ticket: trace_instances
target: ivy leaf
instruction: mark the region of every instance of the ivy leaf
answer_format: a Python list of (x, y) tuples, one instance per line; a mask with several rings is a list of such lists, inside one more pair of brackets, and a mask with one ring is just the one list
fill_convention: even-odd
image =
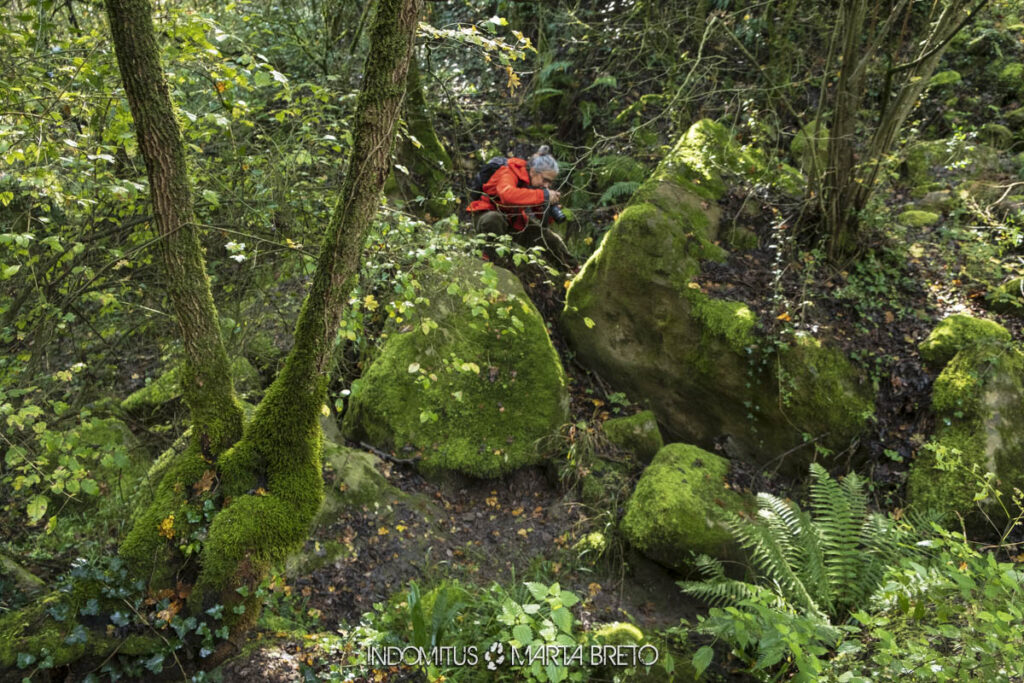
[(96, 482), (92, 479), (85, 478), (81, 480), (80, 484), (81, 490), (85, 493), (89, 495), (95, 495), (99, 494), (99, 488)]

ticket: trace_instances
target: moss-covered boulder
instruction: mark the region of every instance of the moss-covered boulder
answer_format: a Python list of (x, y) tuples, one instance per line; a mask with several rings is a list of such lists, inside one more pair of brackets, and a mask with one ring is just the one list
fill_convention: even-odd
[(923, 227), (936, 224), (941, 220), (941, 216), (937, 213), (923, 210), (908, 210), (900, 213), (897, 217), (897, 221), (902, 225), (909, 227)]
[(609, 419), (603, 423), (603, 430), (609, 441), (621, 448), (632, 453), (644, 462), (650, 462), (654, 455), (665, 445), (658, 427), (656, 417), (652, 411), (646, 410), (631, 416)]
[(362, 378), (353, 384), (351, 401), (342, 423), (347, 437), (379, 447), (395, 447), (420, 458), (420, 468), (427, 471), (454, 471), (477, 477), (495, 477), (537, 462), (551, 448), (568, 416), (568, 398), (564, 373), (543, 321), (514, 275), (503, 269), (471, 259), (461, 258), (450, 261), (426, 294), (432, 304), (410, 320), (411, 331), (393, 334)]
[(968, 144), (962, 140), (955, 139), (941, 140), (919, 140), (908, 147), (905, 156), (903, 175), (910, 186), (920, 186), (930, 184), (944, 169), (955, 169), (958, 176), (979, 177), (998, 170), (1000, 165), (999, 152), (990, 145), (978, 143)]
[(961, 74), (954, 70), (945, 70), (934, 74), (929, 80), (929, 88), (942, 88), (948, 86), (954, 85), (961, 82), (962, 78)]
[(959, 351), (990, 342), (1001, 343), (1009, 343), (1011, 336), (1007, 329), (993, 321), (962, 314), (947, 317), (939, 323), (919, 346), (919, 352), (922, 358), (935, 368), (943, 368)]
[(1013, 132), (1007, 127), (1001, 124), (989, 122), (983, 125), (978, 132), (978, 139), (997, 150), (1007, 150), (1012, 146), (1014, 138)]
[(689, 565), (694, 554), (705, 554), (724, 559), (736, 555), (736, 544), (724, 521), (724, 512), (738, 513), (748, 507), (742, 497), (727, 487), (728, 460), (689, 444), (674, 443), (664, 447), (645, 470), (626, 506), (626, 511), (621, 523), (621, 530), (632, 545), (649, 557), (666, 566), (681, 569)]
[(950, 190), (944, 189), (927, 191), (915, 201), (913, 205), (916, 209), (937, 214), (952, 211), (959, 203), (959, 198), (955, 196)]
[(991, 487), (1003, 495), (1003, 505), (1008, 505), (1014, 487), (1024, 488), (1024, 357), (1019, 348), (1005, 343), (983, 341), (959, 350), (945, 366), (933, 385), (932, 406), (937, 418), (935, 434), (919, 451), (911, 467), (907, 488), (908, 503), (915, 508), (965, 516), (971, 526), (981, 521), (980, 503), (986, 516), (1001, 524), (1005, 519), (1002, 507), (990, 496), (980, 501), (974, 499), (988, 477)]
[(828, 448), (843, 448), (860, 432), (873, 408), (873, 398), (846, 357), (808, 337), (798, 337), (781, 352), (763, 350), (764, 342), (755, 332), (756, 315), (742, 302), (713, 299), (693, 281), (703, 260), (723, 260), (727, 253), (717, 244), (720, 212), (716, 203), (726, 192), (725, 176), (770, 177), (757, 153), (737, 145), (722, 125), (703, 120), (693, 126), (635, 195), (571, 285), (561, 323), (579, 359), (613, 384), (650, 405), (667, 437), (709, 448), (721, 445), (728, 454), (769, 462), (788, 452), (784, 466), (803, 473), (812, 450), (796, 448), (809, 432)]

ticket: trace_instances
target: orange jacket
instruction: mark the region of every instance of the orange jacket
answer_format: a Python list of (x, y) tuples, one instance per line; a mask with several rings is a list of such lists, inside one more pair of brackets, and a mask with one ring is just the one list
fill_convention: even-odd
[(468, 212), (499, 211), (504, 213), (512, 229), (518, 232), (525, 228), (532, 214), (539, 220), (543, 214), (543, 210), (548, 201), (549, 194), (546, 188), (531, 188), (527, 163), (523, 158), (508, 158), (506, 165), (498, 168), (483, 186), (484, 196), (472, 202), (467, 208)]

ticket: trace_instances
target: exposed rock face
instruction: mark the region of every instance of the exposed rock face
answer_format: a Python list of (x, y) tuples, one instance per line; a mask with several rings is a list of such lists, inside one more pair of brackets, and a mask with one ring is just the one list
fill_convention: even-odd
[(737, 513), (744, 509), (745, 503), (740, 495), (725, 486), (730, 463), (723, 458), (691, 445), (675, 443), (662, 448), (644, 472), (627, 504), (621, 527), (623, 532), (632, 545), (649, 557), (664, 565), (678, 569), (688, 566), (694, 554), (706, 554), (723, 559), (736, 555), (736, 544), (723, 520), (725, 511)]
[(561, 323), (580, 360), (611, 382), (651, 406), (668, 437), (777, 465), (784, 453), (786, 469), (803, 472), (813, 449), (799, 447), (809, 437), (832, 450), (845, 447), (862, 429), (873, 409), (873, 399), (844, 355), (810, 338), (799, 336), (782, 352), (765, 352), (755, 330), (755, 314), (741, 302), (712, 299), (693, 281), (702, 260), (723, 260), (727, 254), (718, 244), (718, 201), (727, 191), (722, 173), (741, 174), (757, 178), (771, 177), (760, 154), (738, 146), (721, 125), (705, 120), (694, 125), (636, 194), (570, 287)]
[(564, 373), (541, 317), (512, 273), (472, 259), (452, 259), (449, 271), (435, 274), (439, 281), (427, 286), (431, 305), (411, 321), (412, 331), (392, 335), (379, 355), (360, 380), (353, 384), (351, 403), (344, 417), (343, 431), (347, 437), (381, 447), (393, 447), (422, 456), (419, 467), (427, 471), (452, 471), (483, 478), (495, 477), (536, 462), (557, 443), (558, 430), (568, 420), (568, 397)]
[(1014, 487), (1024, 487), (1024, 353), (1010, 342), (1009, 332), (994, 322), (954, 316), (943, 321), (921, 346), (921, 355), (934, 364), (944, 366), (933, 387), (932, 407), (936, 414), (936, 433), (919, 452), (912, 466), (908, 480), (908, 502), (915, 507), (966, 516), (972, 525), (981, 521), (980, 504), (986, 515), (997, 521), (1005, 521), (1005, 513), (992, 497), (977, 502), (974, 497), (987, 479), (1002, 496), (1006, 506)]

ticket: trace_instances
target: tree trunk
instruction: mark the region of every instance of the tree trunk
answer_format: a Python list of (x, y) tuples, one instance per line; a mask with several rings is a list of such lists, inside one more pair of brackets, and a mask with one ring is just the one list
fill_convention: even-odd
[[(223, 511), (214, 519), (202, 556), (202, 570), (189, 601), (196, 612), (216, 600), (228, 605), (239, 601), (236, 586), (258, 584), (269, 567), (302, 544), (322, 499), (320, 448), (322, 440), (318, 419), (326, 399), (326, 373), (352, 277), (357, 273), (365, 236), (378, 207), (381, 189), (389, 171), (395, 128), (405, 92), (406, 75), (422, 0), (380, 0), (353, 125), (354, 142), (348, 171), (322, 246), (313, 282), (297, 320), (294, 345), (282, 370), (260, 404), (241, 441), (220, 460), (225, 501)], [(256, 617), (258, 604), (250, 600), (243, 618), (233, 627), (233, 634), (244, 632)]]
[(159, 49), (152, 21), (152, 9), (148, 0), (107, 0), (106, 5), (116, 55), (128, 103), (134, 118), (138, 143), (147, 167), (155, 225), (159, 236), (158, 253), (168, 294), (178, 322), (185, 353), (181, 379), (185, 403), (190, 410), (192, 437), (188, 449), (176, 458), (157, 487), (152, 504), (137, 513), (132, 528), (121, 547), (121, 554), (156, 583), (171, 581), (178, 558), (176, 544), (169, 544), (155, 532), (161, 522), (176, 512), (180, 525), (190, 488), (242, 434), (242, 411), (234, 393), (229, 362), (223, 343), (195, 221), (183, 141), (160, 63)]
[(404, 117), (409, 135), (417, 138), (415, 143), (410, 137), (401, 142), (397, 155), (401, 164), (409, 171), (408, 175), (399, 169), (394, 170), (395, 182), (408, 200), (422, 195), (426, 200), (419, 209), (429, 220), (446, 217), (452, 213), (453, 207), (445, 202), (441, 196), (447, 188), (448, 174), (452, 166), (451, 159), (437, 135), (423, 90), (420, 69), (414, 55), (410, 62), (408, 71)]

